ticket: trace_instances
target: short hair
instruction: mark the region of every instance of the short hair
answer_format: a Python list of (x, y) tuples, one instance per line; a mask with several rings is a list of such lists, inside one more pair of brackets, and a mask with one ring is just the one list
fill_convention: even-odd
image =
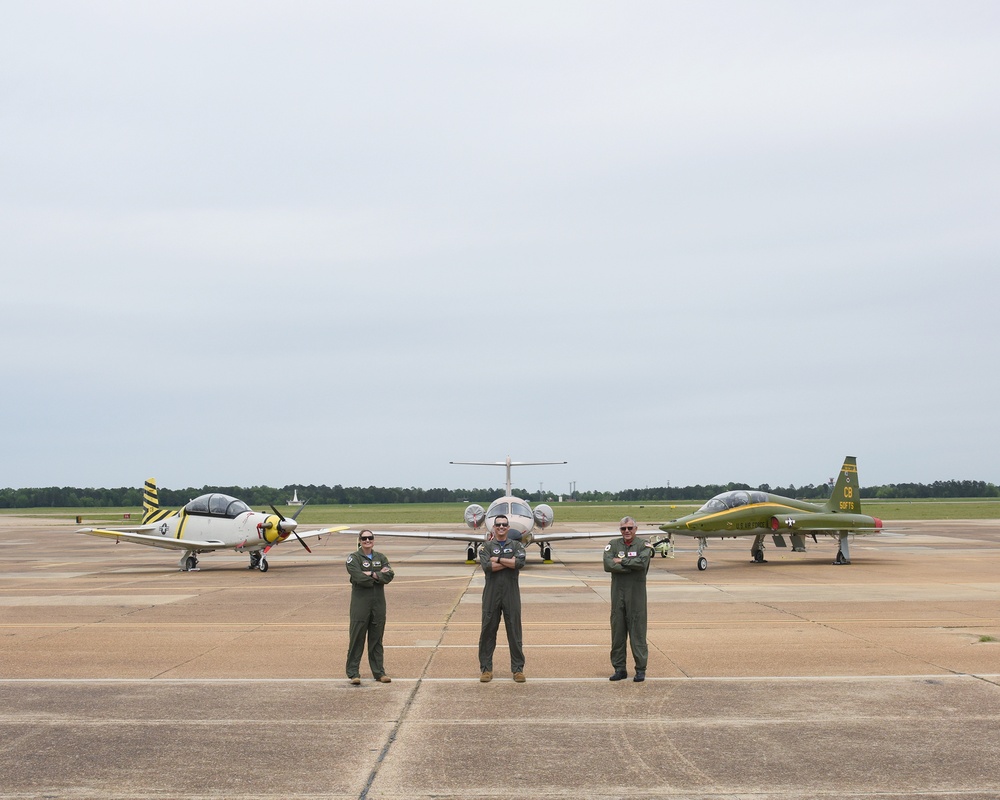
[(502, 518), (509, 522), (509, 520), (506, 514), (499, 514), (494, 517), (494, 523), (497, 519)]
[(625, 516), (620, 520), (619, 525), (626, 523), (631, 523), (632, 525), (637, 527), (637, 524), (634, 518), (630, 516)]

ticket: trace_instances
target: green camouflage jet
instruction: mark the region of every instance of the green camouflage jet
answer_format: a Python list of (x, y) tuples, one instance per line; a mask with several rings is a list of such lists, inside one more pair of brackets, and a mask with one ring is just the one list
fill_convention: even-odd
[(879, 533), (882, 529), (882, 519), (861, 514), (860, 487), (857, 478), (856, 457), (847, 456), (830, 498), (824, 505), (810, 503), (760, 491), (744, 490), (729, 491), (715, 496), (695, 512), (659, 526), (671, 542), (674, 533), (699, 539), (697, 569), (706, 570), (709, 563), (703, 554), (708, 538), (734, 538), (742, 536), (755, 536), (750, 552), (755, 563), (764, 563), (764, 538), (770, 534), (776, 547), (787, 547), (783, 533), (789, 533), (793, 552), (805, 552), (805, 535), (810, 534), (816, 542), (817, 533), (838, 538), (838, 550), (834, 564), (850, 564), (848, 536)]

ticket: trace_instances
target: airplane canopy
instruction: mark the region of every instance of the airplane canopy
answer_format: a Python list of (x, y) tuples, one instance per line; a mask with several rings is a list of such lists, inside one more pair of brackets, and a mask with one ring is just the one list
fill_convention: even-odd
[(219, 493), (210, 493), (198, 497), (190, 501), (184, 508), (185, 512), (189, 514), (230, 518), (234, 518), (252, 509), (242, 501), (227, 495)]
[(526, 517), (532, 517), (532, 513), (530, 507), (523, 503), (519, 502), (499, 502), (492, 505), (488, 512), (488, 518), (491, 519), (499, 515), (506, 515), (511, 514)]
[(717, 495), (705, 503), (698, 511), (708, 513), (715, 513), (754, 503), (762, 503), (767, 502), (767, 496), (765, 492), (754, 491), (736, 490)]

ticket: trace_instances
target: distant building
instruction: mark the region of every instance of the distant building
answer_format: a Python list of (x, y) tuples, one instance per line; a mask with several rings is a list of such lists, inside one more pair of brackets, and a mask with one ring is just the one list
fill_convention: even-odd
[(293, 498), (286, 502), (288, 506), (299, 506), (303, 505), (303, 501), (300, 501), (297, 496), (297, 490), (293, 490)]

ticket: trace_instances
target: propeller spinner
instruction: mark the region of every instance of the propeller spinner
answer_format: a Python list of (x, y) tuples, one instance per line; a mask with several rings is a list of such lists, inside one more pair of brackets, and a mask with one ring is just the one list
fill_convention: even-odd
[[(283, 540), (290, 535), (294, 536), (297, 540), (307, 552), (311, 553), (312, 551), (301, 537), (296, 533), (297, 523), (296, 518), (304, 508), (308, 501), (306, 501), (296, 512), (291, 518), (287, 518), (280, 513), (274, 505), (269, 505), (274, 514), (279, 518), (278, 527), (279, 532), (283, 534), (279, 541)], [(277, 542), (267, 545), (263, 552), (267, 553)]]

